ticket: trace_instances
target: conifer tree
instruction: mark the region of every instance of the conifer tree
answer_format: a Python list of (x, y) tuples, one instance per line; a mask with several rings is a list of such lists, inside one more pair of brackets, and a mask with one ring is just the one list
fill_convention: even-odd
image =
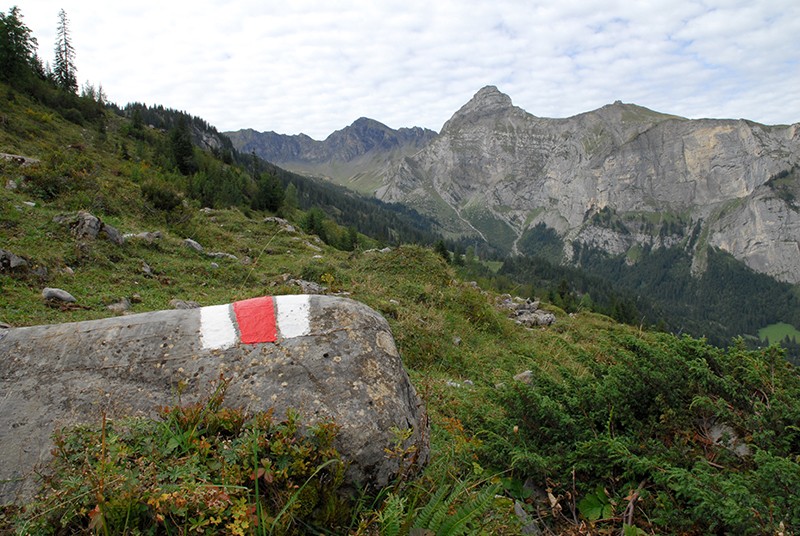
[(78, 87), (75, 64), (75, 52), (71, 42), (68, 25), (68, 20), (64, 9), (61, 9), (58, 16), (59, 20), (57, 28), (55, 51), (55, 63), (53, 74), (56, 82), (58, 86), (73, 93), (77, 93)]
[(7, 82), (15, 82), (33, 70), (40, 63), (36, 54), (37, 40), (31, 35), (31, 31), (22, 21), (22, 16), (18, 6), (12, 6), (7, 14), (0, 13), (0, 79)]

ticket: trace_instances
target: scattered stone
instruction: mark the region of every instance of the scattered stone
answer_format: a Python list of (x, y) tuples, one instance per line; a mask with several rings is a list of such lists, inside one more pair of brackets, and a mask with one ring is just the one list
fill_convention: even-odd
[(392, 248), (388, 247), (386, 247), (384, 248), (379, 250), (380, 253), (388, 253), (392, 251)]
[(134, 293), (130, 298), (131, 303), (136, 304), (141, 303), (142, 301), (142, 296), (138, 293)]
[(456, 346), (460, 346), (462, 340), (460, 337), (456, 336), (457, 337), (453, 337), (453, 345)]
[(208, 252), (210, 253), (206, 253), (206, 255), (212, 258), (227, 258), (233, 260), (237, 260), (239, 259), (235, 255), (223, 252)]
[(545, 310), (539, 309), (540, 301), (537, 299), (533, 300), (513, 297), (507, 293), (498, 297), (496, 303), (497, 307), (506, 312), (515, 322), (528, 328), (548, 326), (555, 322), (556, 318), (554, 314)]
[(110, 225), (103, 223), (101, 232), (104, 233), (111, 242), (117, 245), (123, 245), (125, 241), (123, 234), (118, 231), (117, 229)]
[(5, 184), (5, 188), (9, 190), (15, 190), (19, 187), (18, 186), (17, 182), (12, 179), (8, 179)]
[(709, 438), (713, 440), (715, 444), (725, 448), (740, 458), (748, 457), (752, 454), (751, 448), (739, 437), (731, 426), (723, 423), (716, 423), (710, 427), (708, 432)]
[(67, 266), (66, 266), (61, 270), (63, 274), (70, 276), (74, 276), (74, 271), (71, 267)]
[(327, 287), (317, 283), (304, 280), (300, 279), (289, 279), (286, 283), (290, 285), (298, 286), (304, 294), (323, 294), (327, 291)]
[(121, 314), (131, 309), (131, 303), (128, 298), (124, 298), (116, 303), (111, 304), (106, 307), (106, 309), (115, 313)]
[(29, 264), (26, 260), (11, 252), (0, 248), (0, 272), (24, 272), (28, 270)]
[(122, 236), (126, 241), (132, 239), (140, 240), (145, 242), (148, 244), (152, 244), (153, 242), (162, 238), (162, 234), (159, 230), (155, 232), (143, 232), (134, 234), (132, 233), (128, 233)]
[(274, 223), (278, 225), (281, 229), (286, 232), (293, 233), (297, 232), (295, 227), (291, 225), (288, 221), (282, 218), (276, 217), (267, 217), (262, 221), (265, 223)]
[(323, 251), (323, 249), (322, 248), (310, 243), (311, 242), (305, 241), (305, 246), (314, 251), (319, 252)]
[(0, 329), (9, 329), (12, 327), (11, 325), (4, 322), (0, 322)]
[(145, 274), (149, 276), (153, 275), (152, 269), (147, 262), (143, 260), (142, 262), (142, 266), (141, 271)]
[(40, 160), (35, 158), (20, 155), (5, 153), (0, 153), (0, 158), (16, 163), (23, 167), (32, 165), (40, 162)]
[(52, 219), (56, 223), (69, 225), (72, 235), (79, 239), (85, 239), (94, 240), (102, 233), (112, 242), (118, 245), (124, 244), (124, 237), (117, 229), (103, 222), (97, 217), (86, 211), (81, 210), (74, 214), (58, 215)]
[(195, 301), (189, 301), (177, 299), (172, 299), (169, 303), (170, 308), (173, 309), (183, 310), (188, 309), (195, 309), (200, 307), (199, 303)]
[(42, 296), (45, 300), (50, 301), (59, 301), (67, 303), (73, 303), (77, 301), (75, 297), (68, 292), (62, 289), (46, 287), (42, 292)]
[(530, 384), (532, 380), (532, 376), (533, 374), (531, 370), (526, 370), (514, 376), (515, 380), (526, 384)]
[(199, 243), (194, 240), (190, 238), (186, 238), (183, 243), (184, 243), (184, 245), (193, 249), (198, 252), (203, 252), (203, 248)]
[(27, 201), (23, 201), (23, 204), (29, 207), (35, 207), (36, 205), (36, 203), (35, 202)]
[(221, 266), (219, 264), (215, 262), (211, 262), (209, 266), (210, 266), (211, 269), (217, 269)]

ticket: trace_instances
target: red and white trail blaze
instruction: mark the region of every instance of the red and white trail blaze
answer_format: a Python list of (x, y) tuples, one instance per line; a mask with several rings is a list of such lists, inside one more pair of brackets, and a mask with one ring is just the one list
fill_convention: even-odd
[(230, 347), (240, 342), (247, 344), (274, 342), (278, 340), (306, 335), (310, 333), (310, 295), (289, 295), (273, 297), (260, 297), (222, 305), (204, 307), (200, 309), (200, 330), (203, 349), (222, 349)]

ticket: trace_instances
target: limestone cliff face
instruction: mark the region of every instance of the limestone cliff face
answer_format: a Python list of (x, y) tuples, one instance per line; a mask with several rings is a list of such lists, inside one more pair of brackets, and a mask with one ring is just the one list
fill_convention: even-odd
[(379, 122), (368, 118), (360, 118), (351, 125), (333, 133), (322, 141), (317, 141), (304, 134), (290, 136), (269, 132), (259, 132), (249, 129), (226, 133), (238, 150), (247, 153), (254, 152), (258, 156), (285, 169), (303, 174), (323, 177), (372, 195), (379, 184), (379, 177), (383, 176), (387, 165), (395, 163), (405, 156), (415, 153), (437, 134), (433, 131), (417, 127), (394, 130)]
[(653, 247), (691, 246), (701, 253), (708, 244), (725, 250), (755, 269), (785, 281), (800, 282), (800, 213), (792, 200), (800, 177), (800, 126), (766, 126), (743, 120), (690, 120), (619, 102), (567, 119), (538, 118), (513, 105), (510, 98), (491, 86), (482, 89), (444, 125), (440, 134), (422, 149), (386, 171), (376, 195), (383, 200), (407, 203), (439, 217), (445, 230), (454, 235), (480, 233), (489, 241), (516, 251), (524, 234), (541, 222), (556, 230), (565, 240), (565, 257), (570, 258), (572, 242), (592, 245), (616, 254), (641, 244)]

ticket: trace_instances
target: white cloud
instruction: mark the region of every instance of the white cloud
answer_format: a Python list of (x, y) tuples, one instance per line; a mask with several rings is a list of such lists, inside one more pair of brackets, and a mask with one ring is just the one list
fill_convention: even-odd
[(58, 10), (63, 6), (69, 16), (80, 79), (102, 84), (112, 100), (122, 104), (133, 100), (183, 109), (224, 130), (251, 128), (291, 134), (303, 132), (319, 139), (365, 115), (393, 127), (424, 126), (436, 130), (481, 87), (491, 83), (510, 95), (517, 105), (538, 116), (563, 117), (588, 111), (618, 99), (689, 117), (744, 117), (767, 123), (800, 122), (800, 98), (794, 96), (800, 80), (796, 49), (800, 26), (800, 5), (794, 0), (654, 0), (638, 2), (599, 0), (561, 0), (557, 2), (510, 0), (313, 1), (224, 1), (218, 0), (122, 3), (79, 0), (40, 0), (22, 7), (23, 16), (39, 41), (40, 56), (51, 59)]

